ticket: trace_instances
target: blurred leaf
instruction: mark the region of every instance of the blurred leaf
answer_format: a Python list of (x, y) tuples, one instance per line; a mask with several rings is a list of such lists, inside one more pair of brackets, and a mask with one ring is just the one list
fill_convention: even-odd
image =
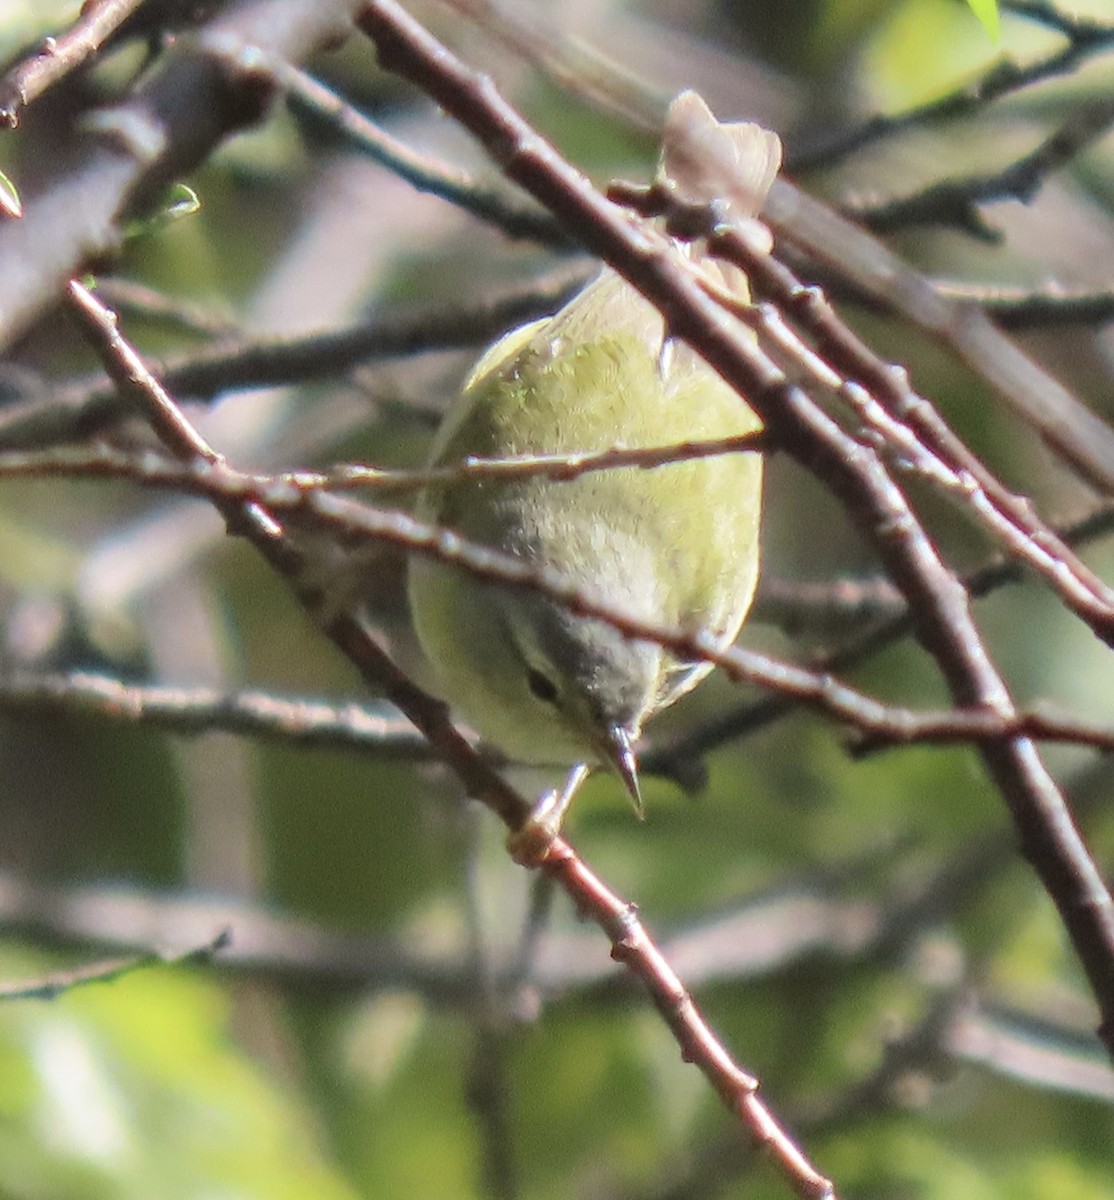
[(0, 171), (0, 214), (16, 220), (22, 215), (22, 205), (17, 188), (7, 175)]
[[(306, 1113), (289, 1092), (248, 1060), (230, 1038), (230, 1002), (221, 986), (180, 969), (156, 968), (136, 972), (112, 983), (77, 989), (52, 1002), (18, 1001), (0, 1005), (0, 1112), (0, 1194), (79, 1200), (101, 1196), (136, 1200), (157, 1195), (167, 1200), (217, 1194), (228, 1197), (294, 1198), (312, 1195), (328, 1200), (351, 1200), (351, 1191), (324, 1159), (311, 1134)], [(6, 975), (28, 978), (45, 964), (8, 949), (2, 959)]]
[(181, 219), (198, 213), (201, 209), (201, 201), (194, 189), (178, 181), (169, 187), (158, 204), (147, 214), (139, 219), (132, 220), (126, 223), (124, 235), (127, 239), (136, 239), (154, 234), (168, 225)]
[(1000, 40), (1000, 15), (998, 5), (998, 0), (967, 0), (969, 6), (984, 28), (989, 36), (996, 42)]
[(875, 98), (872, 105), (885, 111), (900, 110), (928, 101), (950, 90), (990, 65), (997, 54), (997, 47), (976, 33), (964, 8), (952, 0), (904, 0), (891, 7), (868, 41), (863, 84)]

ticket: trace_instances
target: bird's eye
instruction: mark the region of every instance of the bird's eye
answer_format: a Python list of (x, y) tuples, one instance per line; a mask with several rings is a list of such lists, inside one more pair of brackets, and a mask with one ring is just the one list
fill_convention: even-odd
[(558, 689), (554, 682), (543, 673), (535, 669), (528, 669), (526, 679), (529, 690), (537, 698), (545, 703), (554, 703), (558, 696)]

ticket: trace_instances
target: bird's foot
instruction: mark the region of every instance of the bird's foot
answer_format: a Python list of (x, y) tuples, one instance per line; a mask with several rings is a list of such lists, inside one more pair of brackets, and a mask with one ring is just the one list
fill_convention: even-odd
[(542, 865), (553, 843), (560, 834), (565, 814), (575, 794), (590, 772), (590, 766), (579, 764), (571, 770), (562, 788), (546, 791), (539, 799), (522, 825), (507, 836), (507, 848), (513, 859), (522, 866), (533, 868)]

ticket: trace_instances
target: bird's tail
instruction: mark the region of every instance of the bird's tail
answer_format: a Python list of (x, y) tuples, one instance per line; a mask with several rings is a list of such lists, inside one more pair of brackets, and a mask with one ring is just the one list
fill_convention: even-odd
[[(757, 217), (781, 165), (782, 147), (778, 135), (752, 122), (721, 124), (698, 93), (690, 90), (680, 93), (671, 103), (666, 114), (656, 184), (667, 189), (683, 205), (701, 205), (719, 201), (724, 209), (723, 218), (735, 224), (753, 244), (769, 251), (771, 239), (767, 229)], [(717, 263), (715, 271), (729, 291), (746, 298), (746, 279), (740, 270)], [(692, 249), (694, 257), (704, 259), (699, 244)], [(712, 269), (714, 265), (704, 260), (705, 268)]]

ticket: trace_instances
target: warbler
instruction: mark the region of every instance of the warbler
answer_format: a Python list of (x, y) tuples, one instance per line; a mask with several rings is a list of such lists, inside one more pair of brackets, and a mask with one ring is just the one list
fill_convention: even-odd
[[(723, 647), (733, 642), (750, 607), (758, 576), (762, 473), (760, 453), (728, 452), (659, 466), (608, 468), (560, 480), (540, 474), (513, 480), (462, 478), (427, 487), (418, 498), (417, 516), (526, 563), (555, 571), (582, 595), (659, 627), (710, 634)], [(418, 640), (435, 669), (444, 696), (484, 738), (515, 761), (572, 767), (566, 788), (547, 797), (535, 811), (535, 821), (555, 834), (576, 785), (593, 766), (616, 770), (641, 815), (635, 744), (647, 719), (692, 689), (711, 669), (706, 662), (688, 660), (652, 641), (640, 640), (537, 590), (499, 586), (442, 561), (414, 556), (409, 567), (409, 600)], [(563, 455), (736, 437), (761, 429), (759, 417), (693, 350), (670, 337), (660, 312), (611, 269), (605, 268), (556, 314), (505, 334), (477, 362), (435, 438), (429, 465), (444, 468), (475, 458)], [(777, 136), (750, 123), (720, 125), (699, 96), (687, 91), (672, 101), (666, 120), (656, 181), (686, 203), (721, 202), (721, 217), (764, 232), (754, 219), (781, 163)], [(703, 245), (687, 243), (682, 247), (714, 283), (745, 303), (750, 297), (742, 271), (710, 260)], [(724, 196), (724, 163), (730, 168), (731, 192)]]

